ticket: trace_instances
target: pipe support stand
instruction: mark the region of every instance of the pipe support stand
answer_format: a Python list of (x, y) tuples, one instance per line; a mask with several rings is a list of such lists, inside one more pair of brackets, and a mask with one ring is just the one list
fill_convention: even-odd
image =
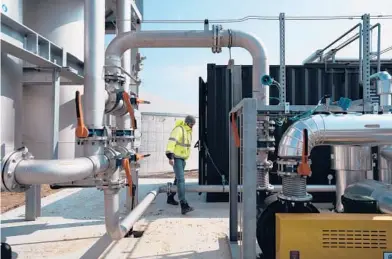
[(1, 185), (1, 190), (5, 191), (14, 192), (24, 192), (29, 189), (32, 185), (26, 185), (20, 184), (16, 181), (15, 176), (15, 172), (18, 165), (21, 161), (26, 160), (35, 159), (29, 151), (27, 147), (21, 147), (3, 158), (1, 174), (2, 178)]

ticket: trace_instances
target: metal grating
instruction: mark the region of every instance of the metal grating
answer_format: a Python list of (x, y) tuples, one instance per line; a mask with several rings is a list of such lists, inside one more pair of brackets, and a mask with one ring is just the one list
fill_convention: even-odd
[(387, 234), (385, 230), (356, 230), (334, 229), (326, 229), (322, 231), (322, 244), (323, 248), (343, 248), (366, 249), (387, 249)]

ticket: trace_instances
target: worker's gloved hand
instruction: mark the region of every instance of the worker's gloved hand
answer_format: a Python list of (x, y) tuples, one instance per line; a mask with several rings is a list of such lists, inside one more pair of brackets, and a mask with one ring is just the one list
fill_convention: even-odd
[(170, 159), (169, 162), (170, 165), (173, 166), (174, 166), (174, 159)]

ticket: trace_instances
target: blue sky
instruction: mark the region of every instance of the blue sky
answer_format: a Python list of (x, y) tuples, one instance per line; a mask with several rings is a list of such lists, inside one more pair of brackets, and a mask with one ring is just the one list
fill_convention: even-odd
[[(200, 0), (196, 1), (186, 0), (176, 0), (164, 1), (144, 0), (144, 19), (148, 20), (177, 19), (217, 19), (238, 18), (250, 15), (277, 16), (283, 11), (287, 16), (302, 15), (310, 16), (327, 15), (360, 15), (364, 13), (377, 14), (392, 14), (392, 0), (330, 0), (326, 1), (312, 0), (276, 0), (272, 1), (260, 0)], [(147, 57), (141, 74), (142, 82), (140, 90), (140, 96), (145, 99), (150, 99), (153, 103), (140, 109), (146, 111), (188, 113), (198, 113), (198, 76), (206, 77), (206, 67), (207, 63), (226, 64), (230, 56), (226, 48), (221, 54), (213, 54), (210, 49), (140, 49), (142, 55)], [(307, 57), (317, 49), (325, 46), (358, 22), (358, 20), (340, 20), (336, 21), (286, 21), (286, 64), (299, 64)], [(224, 29), (234, 29), (256, 34), (264, 43), (268, 52), (270, 64), (279, 64), (279, 21), (248, 21), (243, 23), (223, 24)], [(203, 30), (203, 24), (142, 24), (142, 30)], [(381, 49), (392, 46), (392, 34), (386, 32), (392, 32), (392, 20), (376, 20), (382, 24), (382, 38)], [(250, 54), (241, 49), (232, 49), (232, 56), (237, 64), (251, 64)], [(338, 57), (358, 57), (358, 44), (353, 43), (351, 47), (339, 53)], [(384, 56), (392, 58), (391, 52)], [(111, 36), (107, 36), (107, 43), (111, 40)]]

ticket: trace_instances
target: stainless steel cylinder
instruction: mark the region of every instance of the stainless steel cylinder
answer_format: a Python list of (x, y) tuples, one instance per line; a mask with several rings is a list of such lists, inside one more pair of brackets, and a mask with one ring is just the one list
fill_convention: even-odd
[(372, 170), (371, 147), (363, 146), (333, 146), (333, 153), (331, 157), (331, 169), (336, 170), (336, 203), (335, 208), (337, 212), (342, 212), (344, 208), (341, 200), (341, 196), (343, 195), (346, 188), (349, 185), (366, 179), (367, 172)]
[(372, 170), (372, 164), (371, 147), (365, 146), (333, 146), (333, 153), (331, 157), (331, 169), (336, 170), (359, 171), (368, 171)]

